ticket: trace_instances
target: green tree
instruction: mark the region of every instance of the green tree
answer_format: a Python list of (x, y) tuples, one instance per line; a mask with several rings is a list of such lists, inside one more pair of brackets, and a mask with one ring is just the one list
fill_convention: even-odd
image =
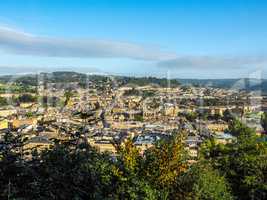
[[(38, 170), (40, 175), (41, 175), (39, 185), (40, 193), (49, 200), (55, 196), (59, 199), (99, 199), (104, 198), (110, 194), (113, 187), (111, 183), (112, 177), (112, 163), (97, 153), (95, 149), (88, 148), (84, 151), (80, 151), (85, 148), (76, 149), (75, 152), (64, 146), (58, 146), (53, 151), (43, 154), (42, 159), (43, 161)], [(41, 188), (45, 187), (46, 191)], [(49, 176), (49, 179), (44, 178)]]
[(194, 122), (197, 118), (198, 116), (196, 112), (189, 112), (185, 114), (186, 119), (191, 122)]
[(159, 194), (158, 192), (149, 182), (144, 176), (141, 176), (142, 168), (143, 158), (140, 153), (140, 150), (136, 148), (133, 144), (131, 140), (127, 140), (123, 145), (116, 146), (119, 154), (118, 159), (116, 163), (117, 167), (116, 174), (119, 180), (118, 185), (115, 192), (113, 197), (116, 199), (127, 199), (131, 200), (144, 199), (151, 200), (155, 199), (156, 200)]
[(205, 159), (210, 161), (214, 168), (220, 171), (220, 173), (224, 175), (228, 181), (230, 185), (234, 195), (238, 199), (247, 200), (255, 198), (260, 199), (265, 199), (267, 191), (267, 145), (263, 138), (257, 136), (255, 131), (245, 127), (245, 125), (238, 123), (233, 128), (237, 137), (237, 139), (231, 143), (225, 145), (221, 144), (216, 144), (212, 141), (205, 143), (202, 147), (202, 155)]
[(37, 97), (30, 94), (23, 94), (18, 97), (18, 102), (21, 103), (29, 103), (36, 102), (37, 101)]
[(250, 128), (245, 125), (240, 121), (238, 119), (234, 119), (234, 120), (229, 122), (229, 129), (230, 133), (234, 136), (238, 136), (242, 134), (253, 135), (254, 133), (254, 129)]
[(73, 98), (74, 94), (72, 91), (68, 90), (66, 92), (65, 90), (64, 97), (65, 97), (64, 106), (66, 106), (71, 98), (72, 96)]
[(234, 120), (234, 118), (230, 110), (228, 109), (226, 109), (223, 113), (223, 119), (227, 122), (231, 122), (229, 121)]
[(261, 124), (265, 132), (267, 132), (267, 112), (264, 112), (261, 118)]
[(8, 105), (8, 100), (6, 98), (2, 97), (0, 97), (0, 106), (4, 106)]
[(230, 191), (230, 187), (224, 177), (220, 175), (219, 171), (213, 169), (212, 166), (205, 161), (200, 161), (199, 163), (193, 164), (187, 172), (177, 180), (176, 191), (178, 191), (174, 199), (180, 200), (184, 199), (189, 200), (229, 200), (234, 199)]
[(165, 198), (168, 197), (169, 199), (173, 190), (173, 186), (179, 176), (185, 172), (188, 168), (187, 157), (187, 153), (185, 149), (184, 142), (184, 134), (175, 134), (170, 140), (161, 141), (153, 147), (147, 150), (144, 155), (144, 159), (143, 166), (141, 169), (141, 176), (146, 178), (151, 184), (159, 190), (161, 194), (161, 198)]
[(32, 176), (27, 177), (27, 170), (24, 164), (23, 157), (24, 153), (22, 148), (24, 141), (20, 135), (15, 135), (10, 132), (6, 132), (3, 136), (3, 140), (0, 140), (0, 199), (13, 199), (17, 196), (25, 197), (23, 191), (25, 185), (31, 181)]
[(142, 115), (135, 115), (134, 120), (136, 121), (143, 122), (144, 120)]

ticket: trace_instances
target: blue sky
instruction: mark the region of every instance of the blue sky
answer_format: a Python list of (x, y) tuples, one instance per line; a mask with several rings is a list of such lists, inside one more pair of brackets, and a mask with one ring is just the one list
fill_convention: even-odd
[(205, 0), (156, 1), (142, 0), (111, 0), (107, 1), (95, 0), (75, 0), (71, 1), (51, 0), (10, 0), (1, 2), (0, 7), (0, 73), (20, 73), (61, 70), (72, 70), (84, 72), (101, 72), (109, 74), (117, 74), (147, 76), (159, 76), (164, 77), (168, 74), (175, 78), (225, 78), (248, 77), (252, 74), (259, 74), (266, 79), (267, 59), (267, 2), (263, 0), (223, 0), (219, 1)]

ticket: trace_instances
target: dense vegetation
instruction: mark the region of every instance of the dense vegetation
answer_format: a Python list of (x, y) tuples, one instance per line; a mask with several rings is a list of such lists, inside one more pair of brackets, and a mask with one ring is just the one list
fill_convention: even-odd
[(264, 112), (261, 118), (261, 124), (265, 132), (267, 132), (267, 112)]
[(135, 77), (116, 77), (116, 78), (120, 83), (125, 84), (129, 84), (141, 86), (145, 86), (150, 84), (154, 84), (158, 85), (162, 87), (176, 87), (181, 84), (179, 82), (175, 79), (171, 79), (169, 80), (165, 78), (146, 77), (139, 77), (141, 78)]
[(230, 131), (234, 133), (237, 137), (235, 142), (224, 145), (221, 144), (219, 145), (213, 140), (208, 141), (203, 145), (202, 150), (202, 155), (204, 160), (208, 161), (212, 165), (214, 169), (219, 170), (221, 174), (225, 177), (229, 184), (230, 184), (233, 195), (238, 199), (246, 200), (253, 199), (266, 199), (267, 191), (267, 147), (266, 138), (256, 136), (254, 130), (247, 127), (236, 120), (230, 127)]
[(0, 106), (5, 106), (10, 105), (8, 103), (8, 99), (3, 97), (0, 97)]
[(15, 97), (16, 96), (8, 97), (0, 97), (0, 107), (4, 106), (13, 105), (19, 105), (21, 103), (33, 103), (37, 102), (37, 96), (34, 96), (30, 94), (22, 94)]
[(127, 90), (124, 92), (124, 96), (141, 96), (145, 98), (155, 96), (155, 91), (148, 91), (150, 90), (146, 91), (141, 91), (134, 88), (133, 88), (129, 90)]
[(34, 93), (36, 92), (36, 88), (31, 86), (32, 85), (29, 85), (25, 83), (21, 84), (17, 84), (16, 82), (12, 83), (8, 83), (7, 85), (7, 83), (3, 85), (0, 85), (0, 94), (11, 93), (18, 93), (16, 94), (25, 93)]
[(89, 145), (83, 138), (77, 135), (69, 142), (61, 143), (55, 140), (54, 148), (39, 153), (33, 149), (31, 154), (32, 160), (23, 159), (26, 153), (22, 147), (24, 141), (20, 137), (8, 133), (4, 135), (3, 141), (0, 145), (0, 199), (103, 199), (144, 199), (151, 200), (156, 199), (191, 200), (195, 199), (216, 200), (225, 200), (238, 199), (242, 200), (257, 199), (266, 199), (267, 191), (267, 145), (261, 137), (256, 136), (255, 132), (241, 124), (237, 124), (232, 126), (236, 133), (236, 140), (228, 144), (218, 144), (212, 139), (207, 141), (202, 145), (200, 157), (196, 162), (189, 164), (187, 153), (184, 144), (184, 133), (176, 133), (172, 138), (160, 142), (142, 154), (129, 140), (123, 145), (115, 145), (119, 155), (115, 158), (106, 153), (100, 153)]
[[(62, 83), (77, 82), (81, 86), (87, 87), (89, 81), (97, 83), (109, 80), (111, 80), (115, 83), (120, 85), (131, 84), (139, 86), (142, 86), (150, 84), (155, 84), (164, 87), (170, 86), (171, 87), (179, 85), (181, 83), (184, 85), (209, 86), (219, 88), (230, 88), (234, 87), (236, 89), (252, 91), (259, 90), (266, 94), (267, 94), (267, 79), (203, 79), (175, 79), (167, 80), (166, 78), (146, 77), (131, 77), (117, 76), (89, 75), (81, 73), (72, 72), (64, 71), (58, 71), (60, 72), (45, 73), (30, 75), (15, 76), (9, 75), (0, 77), (0, 83), (6, 84), (8, 83), (12, 83), (16, 86), (9, 87), (8, 91), (9, 90), (16, 92), (30, 92), (35, 90), (33, 87), (37, 86), (39, 82), (50, 83)], [(0, 93), (6, 91), (6, 87), (0, 87)]]
[[(160, 87), (175, 86), (180, 85), (181, 82), (184, 85), (207, 86), (215, 87), (220, 88), (231, 88), (234, 86), (235, 89), (254, 91), (255, 90), (261, 90), (265, 94), (267, 94), (267, 79), (203, 79), (175, 79), (167, 80), (166, 78), (144, 77), (134, 77), (114, 76), (92, 75), (88, 75), (81, 73), (72, 72), (64, 71), (59, 72), (45, 73), (30, 75), (15, 76), (9, 75), (0, 77), (0, 83), (6, 84), (11, 83), (16, 84), (12, 88), (9, 86), (8, 90), (11, 90), (15, 92), (34, 92), (34, 87), (38, 85), (38, 82), (53, 83), (62, 83), (77, 82), (81, 86), (87, 87), (88, 81), (97, 82), (102, 82), (111, 79), (118, 84), (123, 85), (127, 84), (131, 84), (135, 85), (142, 86), (150, 84), (156, 84), (162, 86)], [(0, 93), (6, 91), (6, 87), (0, 87)]]
[[(29, 89), (28, 87), (38, 86), (38, 84), (43, 83), (68, 83), (75, 82), (82, 86), (86, 87), (89, 82), (99, 83), (103, 82), (110, 81), (114, 84), (122, 85), (129, 84), (140, 86), (142, 86), (150, 84), (154, 84), (158, 85), (162, 87), (167, 87), (169, 83), (171, 87), (176, 86), (180, 84), (176, 79), (169, 80), (165, 78), (145, 77), (134, 77), (114, 76), (94, 75), (90, 74), (90, 75), (80, 73), (72, 72), (67, 72), (61, 71), (63, 72), (42, 73), (38, 75), (8, 76), (0, 76), (0, 83), (6, 84), (11, 83), (16, 86), (15, 90), (27, 92)], [(4, 87), (2, 91), (7, 91)], [(0, 91), (1, 93), (1, 86)], [(9, 88), (10, 91), (10, 85)]]

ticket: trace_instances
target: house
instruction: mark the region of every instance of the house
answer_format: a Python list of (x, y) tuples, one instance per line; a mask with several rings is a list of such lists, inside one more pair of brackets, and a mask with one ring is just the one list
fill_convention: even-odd
[(221, 132), (223, 133), (218, 133), (214, 135), (215, 142), (218, 144), (226, 144), (232, 142), (235, 138), (235, 137), (228, 133), (225, 133)]
[(4, 119), (0, 121), (0, 130), (7, 129), (9, 128), (9, 124), (10, 125), (8, 120), (6, 119)]
[(101, 153), (104, 152), (109, 152), (113, 154), (117, 153), (116, 152), (116, 150), (114, 146), (110, 140), (96, 140), (98, 141), (93, 140), (89, 140), (90, 145), (94, 147), (100, 151)]
[(12, 108), (10, 109), (4, 109), (0, 110), (0, 117), (8, 117), (9, 116), (17, 113), (17, 110)]
[(133, 144), (142, 151), (140, 152), (142, 153), (149, 148), (150, 148), (158, 141), (164, 136), (156, 133), (149, 133), (147, 134), (142, 134), (137, 136), (133, 138)]
[[(35, 149), (39, 152), (43, 151), (44, 150), (52, 148), (53, 144), (47, 137), (43, 136), (36, 136), (31, 138), (24, 144), (23, 149), (23, 150), (26, 155), (28, 151), (29, 153), (34, 149)], [(26, 158), (30, 159), (32, 157), (26, 156)], [(30, 153), (29, 155), (31, 155)]]
[(173, 117), (177, 116), (177, 115), (179, 111), (178, 107), (177, 107), (173, 104), (169, 103), (165, 103), (164, 106), (164, 112), (165, 116)]
[(16, 129), (22, 126), (26, 125), (30, 126), (31, 125), (37, 125), (37, 118), (27, 118), (25, 119), (14, 119), (11, 123), (12, 128)]
[(20, 103), (20, 107), (23, 108), (31, 108), (33, 105), (33, 103)]
[(227, 129), (228, 129), (228, 125), (227, 123), (211, 122), (212, 123), (207, 123), (207, 128), (212, 132), (222, 132)]

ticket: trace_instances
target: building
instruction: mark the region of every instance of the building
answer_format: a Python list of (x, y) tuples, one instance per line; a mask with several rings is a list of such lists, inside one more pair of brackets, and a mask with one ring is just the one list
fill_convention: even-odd
[(16, 129), (22, 126), (28, 125), (27, 126), (33, 125), (37, 125), (37, 118), (28, 118), (26, 119), (16, 119), (11, 122), (11, 125), (13, 129)]

